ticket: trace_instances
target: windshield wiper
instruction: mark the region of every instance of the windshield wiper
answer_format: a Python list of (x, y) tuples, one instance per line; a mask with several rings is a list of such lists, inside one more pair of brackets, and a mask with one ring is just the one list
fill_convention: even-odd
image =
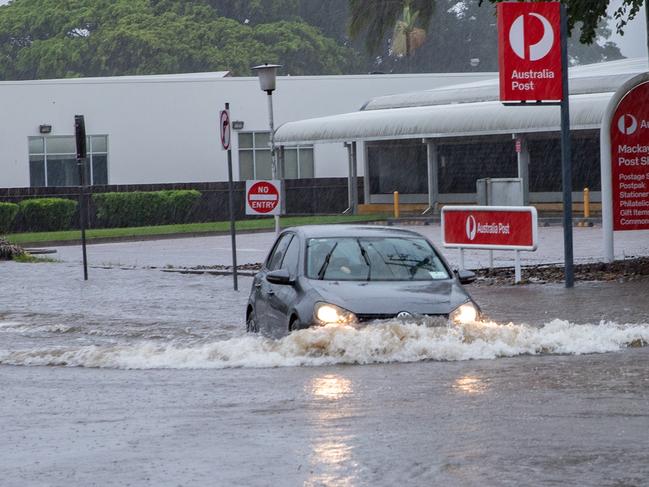
[(409, 271), (411, 276), (411, 280), (414, 279), (415, 274), (417, 273), (418, 269), (430, 263), (431, 263), (431, 261), (430, 257), (426, 257), (417, 262), (414, 266), (410, 266)]
[(356, 239), (358, 245), (362, 256), (365, 262), (368, 267), (368, 270), (367, 281), (370, 281), (371, 273), (371, 263), (367, 254), (367, 252), (363, 245), (361, 243), (359, 239)]
[(327, 254), (321, 267), (318, 272), (318, 279), (323, 281), (325, 273), (332, 255), (338, 244), (338, 242), (335, 242), (331, 249)]

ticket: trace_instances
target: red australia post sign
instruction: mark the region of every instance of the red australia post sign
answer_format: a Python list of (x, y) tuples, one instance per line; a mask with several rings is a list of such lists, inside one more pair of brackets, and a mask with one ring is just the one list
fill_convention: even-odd
[(501, 250), (536, 250), (537, 244), (537, 213), (534, 207), (465, 206), (445, 206), (442, 210), (442, 229), (443, 243), (444, 247), (467, 248), (475, 248)]
[(624, 96), (615, 110), (610, 127), (611, 146), (613, 219), (613, 230), (636, 230), (649, 229), (649, 81), (635, 87)]
[(246, 215), (276, 215), (280, 214), (280, 180), (248, 180), (246, 183)]
[(562, 97), (562, 73), (560, 31), (561, 10), (559, 2), (502, 2), (497, 4), (497, 14), (499, 49), (500, 101), (505, 102), (542, 101), (560, 101)]

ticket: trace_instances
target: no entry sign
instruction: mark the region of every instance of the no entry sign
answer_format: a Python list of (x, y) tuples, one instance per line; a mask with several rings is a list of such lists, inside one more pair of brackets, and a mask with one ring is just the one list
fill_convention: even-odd
[(534, 251), (537, 246), (537, 213), (534, 207), (465, 206), (464, 206), (445, 206), (442, 210), (442, 227), (443, 243), (445, 247), (490, 249), (497, 250), (523, 250)]
[(248, 180), (246, 183), (246, 215), (280, 215), (280, 180)]
[(500, 99), (503, 102), (542, 101), (560, 101), (562, 97), (562, 83), (560, 25), (561, 13), (560, 2), (502, 2), (497, 5), (499, 49)]
[(649, 229), (649, 82), (645, 82), (632, 88), (620, 101), (613, 115), (610, 128), (611, 146), (611, 165), (613, 208), (613, 230), (636, 230)]

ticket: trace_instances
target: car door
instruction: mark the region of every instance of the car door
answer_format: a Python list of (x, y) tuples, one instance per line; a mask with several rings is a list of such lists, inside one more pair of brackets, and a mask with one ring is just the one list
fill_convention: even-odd
[[(287, 327), (289, 318), (288, 314), (294, 305), (298, 296), (295, 285), (275, 284), (270, 284), (271, 292), (267, 304), (268, 306), (267, 311), (268, 319), (273, 323), (271, 324), (277, 335), (281, 335), (289, 329)], [(293, 279), (297, 278), (300, 253), (300, 240), (298, 236), (294, 235), (284, 253), (279, 269), (287, 270)]]
[(256, 276), (253, 282), (255, 298), (254, 303), (255, 312), (260, 332), (267, 334), (272, 334), (272, 321), (269, 317), (269, 302), (275, 291), (266, 278), (268, 272), (279, 269), (288, 246), (294, 234), (289, 232), (280, 235), (260, 272)]

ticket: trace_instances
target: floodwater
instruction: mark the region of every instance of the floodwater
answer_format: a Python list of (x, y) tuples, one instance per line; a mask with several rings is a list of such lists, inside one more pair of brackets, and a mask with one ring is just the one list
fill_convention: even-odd
[(0, 299), (0, 428), (3, 432), (0, 485), (522, 485), (646, 485), (649, 474), (649, 347), (649, 282), (583, 283), (568, 291), (559, 285), (480, 287), (470, 289), (491, 320), (464, 326), (423, 327), (412, 323), (382, 323), (359, 329), (304, 330), (277, 341), (244, 334), (243, 313), (251, 280), (243, 277), (240, 292), (231, 291), (231, 278), (167, 273), (152, 269), (91, 268), (91, 281), (84, 283), (76, 264), (0, 264), (3, 293)]

